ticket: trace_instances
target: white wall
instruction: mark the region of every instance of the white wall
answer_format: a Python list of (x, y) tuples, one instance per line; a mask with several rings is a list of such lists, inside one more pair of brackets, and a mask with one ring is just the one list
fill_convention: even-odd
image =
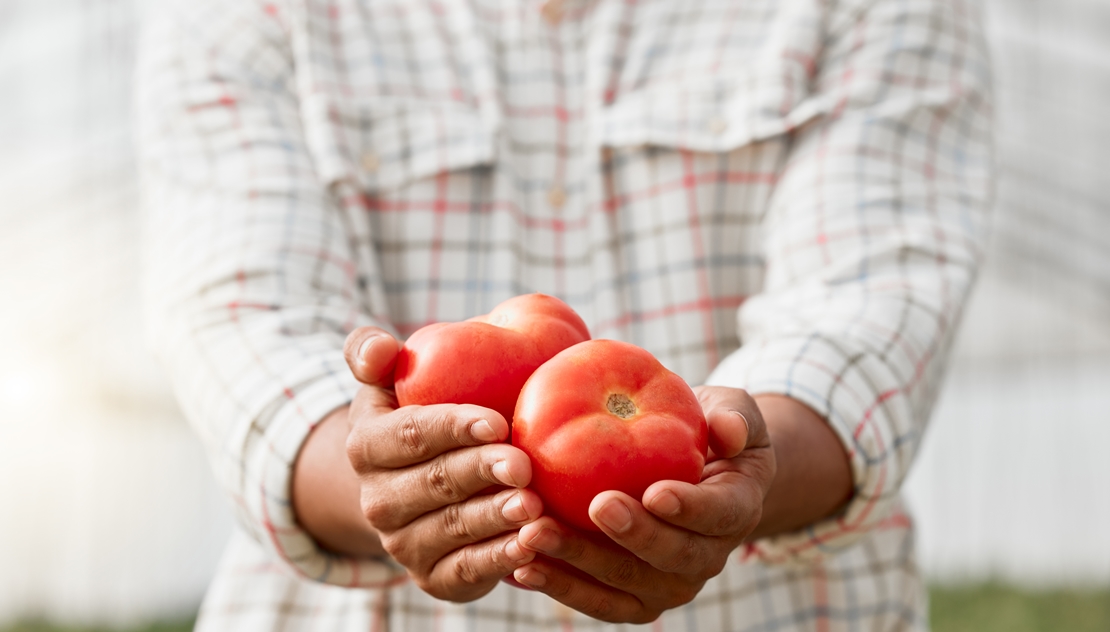
[(991, 258), (960, 335), (955, 361), (908, 492), (921, 517), (921, 558), (927, 572), (940, 579), (979, 579), (994, 575), (1031, 584), (1096, 582), (1110, 585), (1110, 459), (1105, 452), (1110, 443), (1110, 177), (1110, 115), (1110, 3), (1100, 0), (987, 0), (987, 26), (996, 68), (998, 131), (998, 204)]
[[(37, 614), (72, 620), (124, 623), (187, 612), (196, 606), (230, 527), (229, 511), (138, 334), (136, 195), (130, 133), (130, 73), (136, 16), (145, 4), (134, 0), (7, 0), (0, 7), (0, 307), (0, 620)], [(922, 565), (932, 577), (949, 581), (998, 577), (1035, 584), (1110, 582), (1110, 460), (1103, 453), (1110, 439), (1110, 187), (1105, 185), (1110, 129), (1110, 4), (1100, 0), (990, 0), (989, 27), (998, 68), (1000, 200), (992, 259), (968, 313), (948, 382), (907, 492), (920, 517)]]
[(145, 351), (139, 331), (137, 195), (129, 123), (135, 28), (140, 3), (121, 0), (3, 0), (0, 4), (0, 482), (0, 624), (15, 618), (41, 615), (60, 620), (122, 624), (194, 613), (232, 526), (228, 508), (209, 474), (199, 443), (183, 423), (161, 374)]
[(1110, 583), (1110, 459), (1105, 451), (1110, 441), (1110, 329), (1106, 322), (1073, 310), (1067, 304), (1006, 281), (993, 266), (989, 268), (966, 317), (954, 360), (917, 463), (906, 485), (908, 498), (919, 519), (921, 562), (927, 574), (939, 581), (972, 581), (998, 578), (1035, 586)]

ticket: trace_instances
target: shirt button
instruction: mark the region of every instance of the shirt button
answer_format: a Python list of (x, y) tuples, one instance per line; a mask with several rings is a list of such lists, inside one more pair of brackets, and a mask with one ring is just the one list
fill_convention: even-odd
[(565, 191), (561, 187), (555, 186), (548, 191), (548, 201), (551, 206), (556, 209), (560, 209), (564, 206), (566, 199)]
[(713, 118), (708, 121), (708, 130), (714, 135), (721, 135), (728, 129), (728, 122), (718, 116)]
[(366, 171), (373, 172), (377, 170), (380, 166), (380, 159), (376, 153), (368, 152), (362, 156), (361, 163), (363, 167)]
[(549, 24), (554, 25), (559, 23), (562, 19), (564, 15), (564, 11), (563, 0), (548, 0), (541, 6), (541, 13), (543, 17)]

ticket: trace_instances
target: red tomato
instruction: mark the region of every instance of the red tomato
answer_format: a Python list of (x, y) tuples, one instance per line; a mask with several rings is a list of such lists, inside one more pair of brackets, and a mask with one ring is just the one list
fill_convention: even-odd
[(571, 525), (586, 530), (600, 531), (587, 514), (593, 497), (605, 490), (620, 490), (639, 500), (648, 487), (658, 480), (678, 480), (696, 484), (700, 481), (708, 450), (708, 427), (697, 397), (682, 378), (663, 367), (648, 351), (631, 344), (610, 340), (591, 340), (562, 351), (535, 371), (520, 393), (513, 423), (512, 443), (530, 456), (533, 472), (531, 487), (542, 497), (546, 510)]
[(590, 338), (588, 329), (579, 316), (560, 299), (536, 293), (514, 297), (500, 304), (488, 314), (457, 323), (438, 323), (421, 328), (409, 337), (399, 353), (394, 376), (399, 405), (448, 403), (481, 405), (499, 411), (510, 423), (521, 387), (536, 368), (563, 349)]

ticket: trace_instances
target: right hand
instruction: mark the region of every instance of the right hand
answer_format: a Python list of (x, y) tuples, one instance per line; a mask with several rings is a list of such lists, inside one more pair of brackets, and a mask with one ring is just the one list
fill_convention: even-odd
[(509, 424), (498, 412), (474, 405), (407, 406), (399, 409), (391, 389), (392, 371), (399, 345), (391, 335), (375, 326), (353, 330), (345, 342), (345, 357), (355, 377), (364, 384), (350, 406), (347, 454), (360, 482), (362, 513), (378, 533), (385, 551), (406, 568), (419, 588), (437, 598), (457, 602), (472, 601), (490, 592), (499, 580), (533, 559), (536, 554), (518, 545), (517, 530), (542, 515), (542, 503), (534, 492), (524, 489), (531, 477), (530, 461), (522, 451), (504, 442), (509, 434)]

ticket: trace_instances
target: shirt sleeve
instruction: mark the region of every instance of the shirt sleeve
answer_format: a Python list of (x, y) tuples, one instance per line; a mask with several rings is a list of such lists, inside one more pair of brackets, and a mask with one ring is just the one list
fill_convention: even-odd
[(358, 387), (341, 354), (345, 335), (354, 327), (376, 323), (360, 288), (357, 263), (333, 194), (317, 179), (302, 133), (290, 45), (277, 5), (249, 2), (182, 2), (147, 25), (138, 68), (139, 149), (146, 202), (145, 232), (148, 321), (152, 347), (167, 370), (187, 417), (202, 438), (220, 484), (231, 494), (242, 528), (302, 577), (353, 587), (375, 587), (398, 578), (404, 571), (389, 559), (358, 559), (336, 556), (322, 549), (296, 522), (290, 500), (291, 467), (310, 429), (331, 411), (351, 401)]
[(967, 1), (880, 1), (840, 3), (828, 16), (823, 51), (811, 62), (813, 93), (790, 114), (796, 124), (791, 152), (764, 221), (767, 274), (764, 292), (750, 298), (738, 311), (742, 347), (723, 361), (707, 381), (712, 384), (745, 387), (751, 394), (783, 394), (803, 402), (828, 420), (850, 454), (855, 494), (843, 513), (800, 530), (751, 543), (748, 552), (769, 563), (809, 561), (843, 550), (888, 520), (925, 429), (952, 339), (983, 252), (992, 187), (990, 76), (977, 16)]

